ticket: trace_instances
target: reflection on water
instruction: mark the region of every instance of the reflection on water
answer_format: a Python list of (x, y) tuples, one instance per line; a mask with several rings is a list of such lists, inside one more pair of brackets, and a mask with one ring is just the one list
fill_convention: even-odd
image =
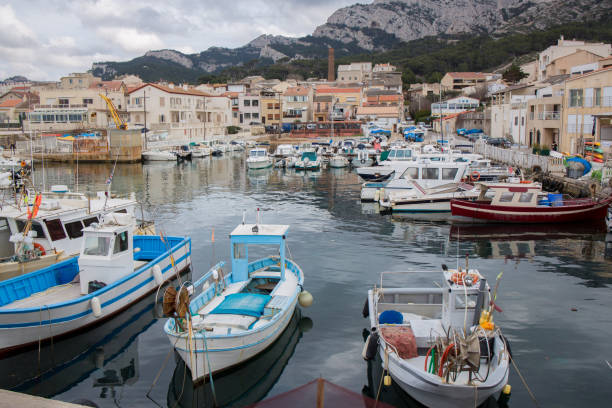
[[(192, 239), (193, 278), (197, 278), (218, 260), (229, 261), (229, 233), (242, 219), (242, 210), (248, 210), (247, 218), (253, 221), (255, 209), (261, 207), (263, 222), (291, 224), (287, 240), (292, 256), (305, 271), (305, 286), (316, 300), (306, 313), (316, 323), (310, 333), (298, 340), (291, 338), (283, 350), (292, 350), (279, 371), (273, 366), (262, 388), (253, 381), (245, 383), (247, 394), (223, 392), (229, 405), (286, 392), (319, 376), (357, 392), (369, 385), (368, 366), (361, 358), (363, 342), (361, 331), (368, 323), (360, 316), (367, 290), (380, 280), (380, 271), (439, 270), (441, 262), (451, 266), (470, 253), (470, 267), (478, 268), (491, 282), (503, 271), (497, 302), (504, 311), (495, 318), (510, 342), (516, 361), (542, 406), (603, 406), (608, 405), (609, 339), (612, 335), (611, 299), (612, 241), (598, 226), (458, 226), (428, 220), (398, 220), (359, 203), (360, 180), (354, 171), (347, 169), (326, 169), (315, 172), (296, 172), (291, 169), (269, 169), (255, 173), (247, 171), (243, 155), (232, 154), (228, 157), (195, 159), (191, 162), (118, 165), (113, 180), (113, 192), (135, 192), (146, 212), (166, 234), (189, 235)], [(163, 333), (163, 322), (136, 306), (118, 317), (123, 323), (135, 319), (123, 329), (111, 326), (74, 338), (74, 354), (69, 355), (55, 347), (56, 370), (47, 350), (41, 357), (41, 370), (37, 369), (38, 352), (31, 352), (2, 366), (3, 386), (68, 401), (91, 399), (101, 406), (116, 406), (112, 392), (121, 406), (148, 407), (154, 403), (145, 397), (160, 372), (150, 397), (162, 405), (174, 400), (191, 407), (209, 399), (207, 384), (186, 388), (182, 396), (178, 391), (183, 379), (180, 367), (170, 362), (162, 370), (162, 364), (171, 347)], [(79, 190), (102, 191), (113, 165), (79, 165)], [(72, 165), (54, 165), (47, 167), (46, 184), (67, 184), (74, 190), (76, 171)], [(513, 386), (511, 406), (530, 406), (531, 399), (512, 369), (509, 383)], [(219, 378), (219, 383), (237, 380), (242, 375), (239, 368)], [(125, 350), (129, 350), (117, 365), (108, 365)], [(411, 401), (400, 393), (398, 405)], [(104, 364), (96, 354), (103, 347)], [(38, 371), (49, 372), (33, 382)], [(210, 238), (215, 229), (216, 243)]]

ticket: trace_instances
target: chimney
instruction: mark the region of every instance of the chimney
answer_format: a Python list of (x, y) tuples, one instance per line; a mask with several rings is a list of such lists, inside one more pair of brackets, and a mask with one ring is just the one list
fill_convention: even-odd
[(334, 82), (335, 80), (335, 69), (334, 54), (334, 50), (331, 46), (328, 49), (328, 82)]

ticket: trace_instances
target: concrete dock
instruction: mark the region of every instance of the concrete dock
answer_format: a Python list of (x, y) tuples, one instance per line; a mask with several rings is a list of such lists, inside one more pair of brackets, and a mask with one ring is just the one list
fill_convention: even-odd
[(0, 408), (13, 408), (17, 407), (40, 408), (83, 408), (86, 406), (54, 400), (44, 398), (5, 390), (0, 390)]

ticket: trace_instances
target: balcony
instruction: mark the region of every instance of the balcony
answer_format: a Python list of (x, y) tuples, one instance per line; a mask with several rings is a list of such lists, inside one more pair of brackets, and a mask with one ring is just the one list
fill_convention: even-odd
[(33, 104), (33, 109), (61, 109), (80, 108), (86, 108), (87, 110), (88, 105), (84, 104), (35, 104), (34, 106)]
[(557, 111), (546, 111), (542, 112), (538, 112), (538, 120), (560, 120), (561, 116), (561, 112)]

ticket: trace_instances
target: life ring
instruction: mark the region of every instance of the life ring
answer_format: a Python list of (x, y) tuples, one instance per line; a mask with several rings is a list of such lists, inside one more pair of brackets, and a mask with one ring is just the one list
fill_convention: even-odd
[(474, 181), (478, 181), (480, 178), (480, 173), (477, 171), (473, 171), (470, 175), (470, 180), (474, 182)]
[(37, 243), (35, 243), (34, 242), (33, 247), (39, 250), (42, 256), (46, 255), (46, 252), (44, 248), (41, 244)]
[(466, 278), (470, 278), (472, 282), (472, 284), (468, 286), (470, 286), (475, 284), (479, 281), (479, 277), (478, 274), (474, 273), (460, 272), (454, 272), (451, 276), (451, 281), (456, 284), (459, 285), (464, 285), (465, 283)]

